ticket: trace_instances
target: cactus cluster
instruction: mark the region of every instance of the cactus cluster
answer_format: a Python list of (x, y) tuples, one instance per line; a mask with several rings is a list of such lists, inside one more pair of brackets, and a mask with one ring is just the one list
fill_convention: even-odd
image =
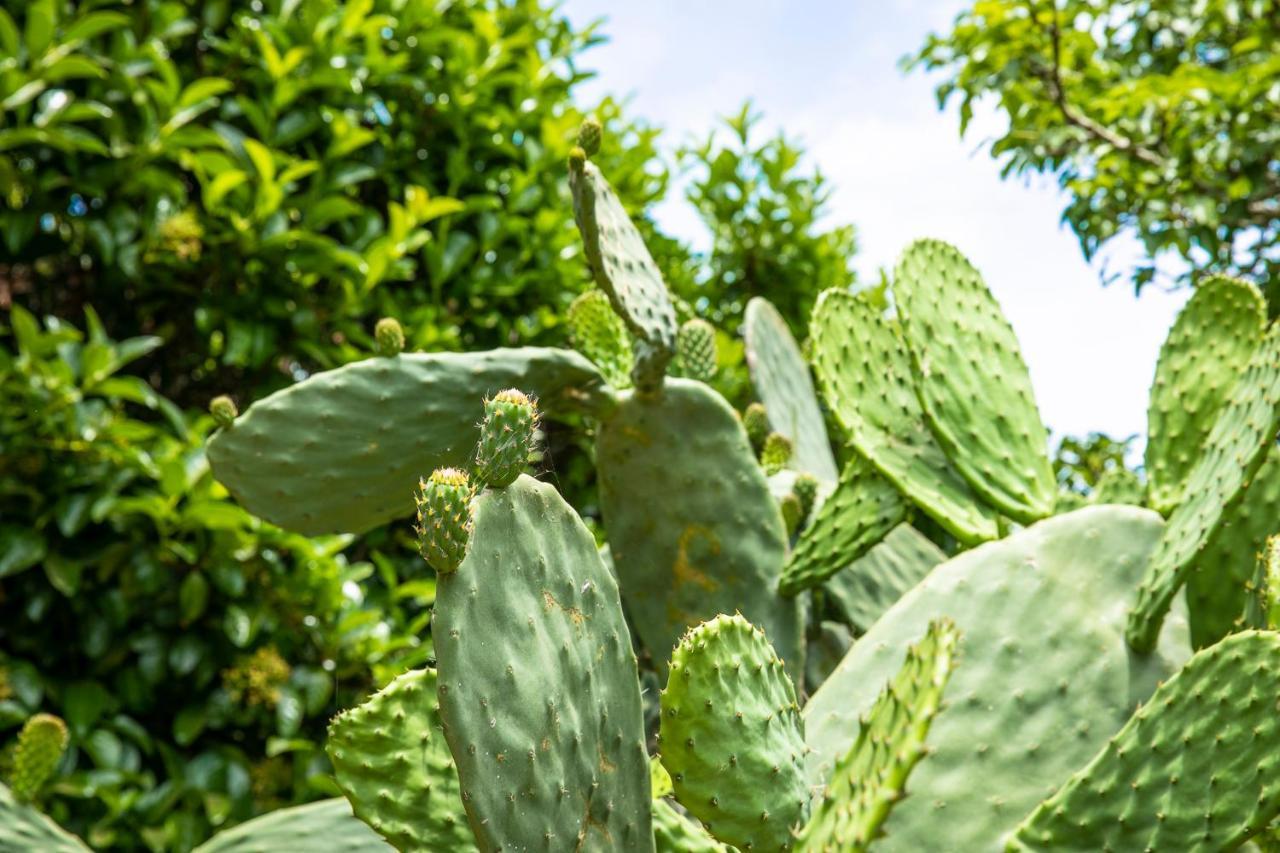
[[(586, 124), (569, 159), (569, 181), (593, 290), (576, 302), (568, 323), (578, 352), (549, 348), (378, 357), (314, 376), (220, 421), (207, 453), (216, 476), (254, 513), (301, 533), (358, 532), (415, 512), (423, 555), (437, 573), (432, 668), (407, 673), (334, 722), (328, 747), (345, 800), (323, 805), (329, 818), (403, 850), (911, 850), (1232, 848), (1261, 833), (1280, 813), (1275, 767), (1280, 547), (1263, 545), (1280, 525), (1280, 463), (1271, 461), (1280, 424), (1280, 326), (1267, 327), (1256, 288), (1242, 281), (1206, 280), (1168, 337), (1153, 388), (1145, 480), (1126, 476), (1080, 509), (1058, 499), (1043, 426), (1014, 333), (979, 274), (955, 248), (931, 239), (910, 244), (892, 274), (890, 303), (839, 290), (817, 300), (804, 348), (765, 299), (752, 299), (744, 323), (745, 351), (758, 401), (739, 416), (713, 387), (717, 331), (701, 321), (681, 324), (657, 267), (592, 157), (604, 131)], [(568, 414), (594, 437), (603, 552), (575, 509), (525, 471), (539, 418)], [(277, 844), (292, 814), (259, 826)], [(251, 845), (253, 822), (235, 837)]]

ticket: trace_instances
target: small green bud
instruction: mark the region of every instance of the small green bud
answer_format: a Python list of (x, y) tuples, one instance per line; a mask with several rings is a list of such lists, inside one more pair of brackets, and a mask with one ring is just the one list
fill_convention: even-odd
[(485, 414), (480, 427), (480, 437), (476, 459), (476, 476), (481, 483), (492, 488), (502, 488), (514, 481), (524, 469), (534, 446), (534, 438), (538, 423), (538, 410), (535, 402), (521, 391), (508, 388), (484, 402)]
[(771, 430), (769, 421), (765, 406), (761, 403), (756, 402), (749, 405), (743, 415), (743, 423), (752, 446), (758, 454), (762, 449), (765, 441)]
[(226, 395), (220, 395), (210, 400), (209, 410), (216, 424), (222, 428), (230, 427), (238, 415), (238, 409), (233, 399)]
[(579, 146), (574, 146), (570, 151), (568, 160), (570, 170), (577, 173), (581, 172), (587, 159), (585, 151)]
[(68, 730), (63, 720), (51, 714), (39, 713), (27, 719), (18, 737), (11, 780), (11, 790), (19, 800), (30, 801), (36, 798), (59, 764), (68, 743)]
[(772, 475), (783, 469), (791, 459), (792, 451), (792, 441), (778, 432), (772, 432), (766, 437), (760, 458), (761, 464), (767, 474)]
[(800, 527), (803, 517), (801, 503), (798, 497), (793, 493), (789, 493), (780, 500), (780, 507), (788, 537), (794, 536)]
[(385, 357), (391, 357), (397, 355), (403, 351), (405, 344), (405, 337), (402, 326), (395, 318), (385, 317), (378, 321), (375, 327), (375, 341), (378, 354)]
[(717, 354), (715, 330), (711, 324), (700, 318), (693, 318), (683, 324), (678, 331), (677, 340), (677, 350), (684, 375), (689, 378), (708, 383), (714, 378), (717, 368)]
[(802, 511), (801, 516), (802, 522), (808, 518), (815, 504), (818, 487), (818, 480), (811, 474), (805, 472), (799, 474), (793, 484), (792, 489), (800, 502)]
[(584, 153), (586, 157), (594, 157), (599, 150), (603, 135), (603, 129), (599, 121), (593, 117), (587, 117), (580, 126), (577, 138), (577, 145)]
[(419, 549), (422, 556), (437, 572), (443, 574), (455, 571), (464, 558), (471, 528), (470, 502), (473, 493), (467, 474), (459, 469), (441, 468), (435, 470), (426, 481), (420, 481), (415, 501), (417, 510)]

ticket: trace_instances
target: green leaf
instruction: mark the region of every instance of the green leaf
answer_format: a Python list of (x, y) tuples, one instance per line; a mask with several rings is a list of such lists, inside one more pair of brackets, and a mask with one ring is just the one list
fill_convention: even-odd
[(187, 626), (197, 620), (205, 611), (209, 596), (209, 583), (200, 572), (191, 572), (184, 579), (179, 588), (179, 607), (182, 623)]
[(27, 14), (24, 38), (28, 56), (33, 60), (43, 55), (51, 43), (57, 20), (57, 8), (54, 0), (33, 0), (27, 8)]
[(0, 578), (11, 576), (30, 568), (40, 562), (46, 556), (46, 543), (44, 538), (38, 531), (15, 525), (6, 525), (0, 528)]

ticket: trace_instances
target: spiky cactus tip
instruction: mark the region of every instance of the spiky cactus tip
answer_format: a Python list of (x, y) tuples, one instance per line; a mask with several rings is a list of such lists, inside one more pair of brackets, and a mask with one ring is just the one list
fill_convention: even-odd
[(580, 126), (577, 138), (577, 145), (584, 153), (585, 157), (593, 157), (599, 151), (603, 136), (603, 127), (595, 117), (587, 117)]
[(375, 340), (377, 353), (382, 356), (389, 357), (397, 355), (403, 351), (405, 344), (405, 336), (402, 326), (395, 318), (385, 317), (378, 321), (375, 327)]
[(48, 713), (40, 713), (28, 718), (18, 736), (11, 781), (11, 790), (19, 800), (30, 801), (36, 798), (45, 784), (53, 774), (62, 758), (68, 742), (68, 730), (62, 719)]
[(791, 440), (779, 433), (773, 432), (766, 437), (759, 460), (767, 475), (771, 475), (780, 471), (787, 465), (791, 458), (793, 449)]
[(677, 351), (685, 376), (699, 381), (708, 382), (714, 378), (717, 367), (717, 356), (715, 330), (711, 324), (700, 318), (693, 318), (682, 325), (678, 331), (677, 340)]
[(502, 488), (514, 481), (525, 468), (534, 445), (534, 438), (538, 423), (538, 412), (536, 402), (518, 389), (508, 389), (498, 393), (484, 402), (485, 415), (480, 427), (480, 435), (476, 461), (476, 476), (481, 483), (492, 488)]
[(465, 555), (471, 527), (470, 501), (472, 496), (472, 488), (466, 472), (453, 468), (441, 468), (435, 470), (427, 480), (420, 481), (416, 499), (420, 555), (439, 573), (450, 573), (457, 569)]
[(753, 449), (758, 453), (762, 450), (766, 439), (771, 430), (767, 412), (764, 404), (757, 402), (749, 405), (743, 414), (742, 420)]
[(233, 399), (226, 395), (221, 395), (212, 399), (209, 404), (209, 410), (217, 426), (225, 429), (231, 426), (238, 415), (238, 409)]

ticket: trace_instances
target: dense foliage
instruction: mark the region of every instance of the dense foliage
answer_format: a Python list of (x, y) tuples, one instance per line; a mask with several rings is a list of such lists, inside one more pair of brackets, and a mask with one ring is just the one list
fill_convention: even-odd
[(1280, 288), (1280, 67), (1280, 22), (1274, 4), (1257, 0), (1173, 0), (1154, 4), (1124, 0), (980, 0), (960, 14), (949, 33), (933, 35), (907, 65), (943, 71), (937, 94), (941, 105), (958, 99), (962, 133), (980, 101), (993, 100), (1006, 124), (991, 148), (1008, 175), (1038, 172), (1056, 175), (1070, 199), (1064, 214), (1089, 258), (1122, 231), (1137, 235), (1147, 255), (1130, 274), (1137, 289), (1171, 269), (1156, 262), (1164, 254), (1182, 260), (1172, 275), (1183, 283), (1202, 270), (1247, 275), (1260, 283), (1275, 312)]

